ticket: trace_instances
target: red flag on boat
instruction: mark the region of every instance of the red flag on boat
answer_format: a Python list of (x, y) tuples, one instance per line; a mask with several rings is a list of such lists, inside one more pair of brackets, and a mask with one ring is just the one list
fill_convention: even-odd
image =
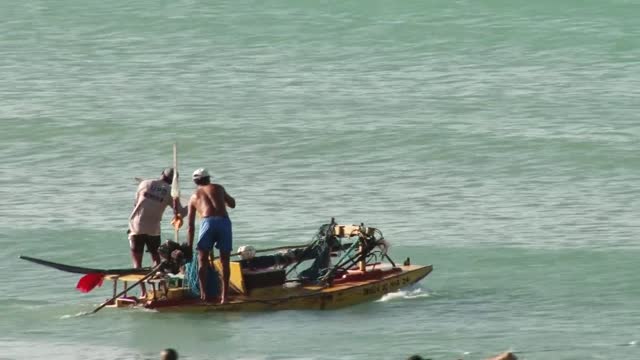
[(87, 293), (94, 289), (97, 286), (101, 286), (103, 282), (103, 273), (90, 273), (83, 276), (78, 282), (76, 288), (83, 293)]

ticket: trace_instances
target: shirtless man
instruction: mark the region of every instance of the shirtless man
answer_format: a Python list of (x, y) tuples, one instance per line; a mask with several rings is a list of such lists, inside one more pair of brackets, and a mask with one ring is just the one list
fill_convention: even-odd
[(232, 246), (232, 225), (225, 207), (236, 208), (235, 199), (228, 194), (222, 185), (210, 183), (210, 175), (206, 169), (200, 168), (193, 173), (193, 180), (197, 187), (189, 202), (188, 209), (188, 223), (187, 238), (189, 246), (193, 247), (196, 211), (202, 218), (199, 238), (197, 243), (198, 257), (198, 274), (201, 300), (209, 301), (206, 294), (207, 271), (210, 253), (214, 246), (219, 249), (222, 266), (222, 288), (220, 304), (227, 302), (230, 273), (229, 263)]

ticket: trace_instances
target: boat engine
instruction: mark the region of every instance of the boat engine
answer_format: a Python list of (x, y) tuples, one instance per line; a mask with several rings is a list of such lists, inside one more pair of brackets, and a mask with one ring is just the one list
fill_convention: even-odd
[(168, 240), (157, 249), (163, 262), (163, 265), (160, 271), (176, 274), (180, 273), (184, 265), (192, 260), (193, 256), (193, 252), (187, 243), (178, 244), (176, 241)]

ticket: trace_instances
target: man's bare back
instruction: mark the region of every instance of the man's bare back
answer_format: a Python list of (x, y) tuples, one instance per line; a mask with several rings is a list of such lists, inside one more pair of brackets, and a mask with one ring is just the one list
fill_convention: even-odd
[(230, 273), (230, 256), (232, 249), (232, 225), (227, 213), (226, 207), (235, 208), (236, 204), (235, 199), (228, 194), (222, 185), (210, 183), (210, 175), (206, 169), (201, 168), (194, 171), (192, 178), (197, 187), (189, 202), (188, 211), (188, 219), (187, 238), (189, 246), (193, 248), (195, 225), (195, 216), (198, 212), (202, 218), (197, 248), (198, 268), (198, 280), (201, 300), (208, 301), (207, 288), (207, 270), (210, 266), (209, 254), (216, 246), (220, 251), (220, 260), (222, 264), (222, 288), (220, 296), (220, 304), (227, 303)]
[(235, 208), (235, 201), (231, 196), (227, 194), (223, 186), (218, 184), (207, 184), (209, 185), (199, 186), (190, 199), (190, 203), (203, 218), (215, 216), (228, 216), (226, 207)]

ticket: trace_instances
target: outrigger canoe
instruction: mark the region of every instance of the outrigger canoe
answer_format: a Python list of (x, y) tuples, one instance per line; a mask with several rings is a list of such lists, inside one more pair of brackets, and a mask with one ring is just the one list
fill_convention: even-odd
[[(173, 273), (160, 271), (162, 266), (152, 269), (121, 269), (103, 270), (65, 265), (27, 257), (21, 258), (61, 270), (85, 274), (96, 273), (113, 282), (113, 297), (103, 304), (113, 308), (136, 307), (171, 312), (252, 311), (297, 309), (295, 310), (315, 310), (336, 309), (378, 299), (386, 294), (415, 284), (427, 276), (434, 268), (430, 265), (411, 265), (408, 257), (402, 265), (396, 265), (387, 254), (388, 244), (378, 229), (357, 225), (337, 225), (332, 218), (331, 224), (322, 225), (314, 238), (309, 244), (287, 248), (277, 248), (279, 252), (256, 257), (256, 253), (268, 252), (246, 247), (236, 254), (239, 259), (230, 261), (230, 285), (232, 292), (228, 303), (206, 302), (195, 296), (182, 266), (173, 266), (168, 268), (183, 269)], [(147, 289), (146, 297), (132, 296), (129, 292), (133, 285), (145, 282)], [(220, 272), (221, 264), (219, 260), (211, 258), (211, 266)], [(311, 265), (303, 271), (297, 271), (301, 267), (311, 261)], [(117, 292), (122, 284), (123, 291)], [(164, 262), (171, 262), (170, 256)]]

